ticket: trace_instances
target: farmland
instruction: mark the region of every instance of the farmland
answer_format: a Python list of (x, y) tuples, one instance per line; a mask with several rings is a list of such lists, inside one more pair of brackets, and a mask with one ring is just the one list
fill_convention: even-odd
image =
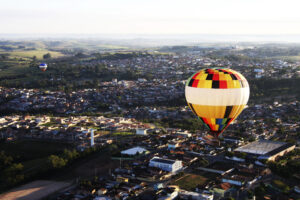
[(24, 58), (33, 58), (31, 57), (36, 56), (37, 59), (42, 60), (44, 55), (48, 53), (50, 53), (52, 58), (56, 58), (61, 57), (64, 55), (60, 52), (56, 51), (52, 51), (44, 49), (41, 49), (37, 50), (33, 50), (25, 51), (27, 50), (19, 51), (5, 52), (7, 53), (11, 56), (9, 57)]

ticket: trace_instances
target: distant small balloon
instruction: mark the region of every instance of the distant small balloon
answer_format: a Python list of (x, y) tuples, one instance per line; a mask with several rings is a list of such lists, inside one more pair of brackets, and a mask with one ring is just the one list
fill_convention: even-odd
[(39, 65), (39, 69), (42, 71), (46, 71), (47, 67), (47, 64), (46, 63), (42, 63)]
[(250, 92), (249, 85), (244, 76), (234, 70), (226, 68), (213, 68), (209, 69), (204, 69), (197, 72), (190, 77), (187, 81), (185, 89), (185, 94), (186, 100), (193, 113), (198, 116), (199, 120), (210, 130), (210, 134), (217, 137), (229, 126), (231, 122), (235, 120), (245, 107), (248, 101)]

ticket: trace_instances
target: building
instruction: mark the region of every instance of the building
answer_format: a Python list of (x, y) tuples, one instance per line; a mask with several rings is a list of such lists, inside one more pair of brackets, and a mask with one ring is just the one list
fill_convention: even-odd
[(258, 159), (262, 159), (274, 161), (277, 157), (282, 156), (288, 152), (294, 150), (295, 146), (296, 145), (288, 143), (282, 142), (273, 141), (265, 140), (259, 140), (261, 141), (256, 141), (238, 148), (233, 151), (246, 153), (249, 155), (257, 157)]
[(136, 134), (139, 135), (147, 135), (147, 129), (142, 129), (138, 128), (137, 130), (136, 128)]
[(171, 142), (169, 143), (168, 144), (168, 149), (175, 149), (179, 147), (181, 145), (177, 142)]
[(229, 184), (240, 186), (249, 185), (253, 184), (256, 180), (256, 178), (255, 177), (239, 175), (237, 174), (229, 174), (227, 175), (226, 175), (222, 178), (222, 182), (225, 183), (231, 183)]
[(131, 155), (136, 155), (137, 153), (140, 154), (147, 152), (147, 150), (141, 147), (136, 147), (128, 149), (120, 152), (122, 153), (120, 154)]
[(129, 178), (124, 177), (120, 176), (119, 175), (116, 179), (117, 182), (120, 183), (128, 183), (129, 182)]
[(90, 146), (93, 147), (94, 145), (94, 130), (92, 129), (90, 129)]
[(198, 167), (197, 169), (204, 171), (215, 173), (223, 175), (227, 173), (229, 173), (233, 171), (234, 170), (234, 166), (230, 163), (218, 162), (216, 162), (206, 167)]
[(159, 168), (165, 171), (171, 172), (175, 172), (181, 169), (182, 169), (182, 161), (176, 160), (165, 159), (157, 157), (153, 157), (150, 161), (149, 165), (150, 167), (154, 167)]
[(237, 137), (233, 137), (227, 136), (228, 137), (223, 137), (224, 141), (227, 142), (231, 143), (240, 144), (242, 143), (241, 139)]
[(181, 199), (185, 199), (190, 200), (188, 199), (197, 200), (213, 200), (214, 195), (212, 194), (208, 194), (195, 192), (183, 190), (180, 190), (179, 195)]
[(176, 136), (184, 138), (187, 138), (192, 136), (192, 134), (187, 132), (188, 131), (181, 132), (183, 131), (179, 132), (176, 132)]

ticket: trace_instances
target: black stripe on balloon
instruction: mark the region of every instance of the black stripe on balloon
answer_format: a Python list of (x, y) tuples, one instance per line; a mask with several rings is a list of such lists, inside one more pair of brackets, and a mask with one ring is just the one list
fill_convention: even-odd
[(194, 81), (194, 79), (191, 79), (188, 85), (188, 86), (192, 87), (192, 85)]
[(226, 122), (226, 125), (228, 125), (228, 124), (232, 118), (228, 118)]
[(196, 111), (194, 109), (192, 104), (190, 102), (189, 105), (191, 108), (194, 114), (197, 115)]
[(226, 106), (226, 108), (224, 118), (228, 118), (233, 108), (233, 106)]
[(208, 74), (206, 80), (212, 80), (213, 78), (213, 74)]
[(234, 74), (230, 74), (230, 75), (233, 81), (234, 80), (238, 80), (236, 76)]
[(200, 117), (198, 117), (201, 123), (205, 124), (202, 118)]
[(219, 81), (212, 81), (212, 88), (219, 88)]
[(244, 88), (245, 87), (242, 80), (238, 81), (240, 82), (242, 88)]

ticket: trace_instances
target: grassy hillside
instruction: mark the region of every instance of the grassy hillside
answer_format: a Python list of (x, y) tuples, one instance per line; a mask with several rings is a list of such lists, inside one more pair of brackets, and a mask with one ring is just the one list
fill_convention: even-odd
[(38, 50), (31, 50), (27, 51), (27, 50), (18, 51), (6, 52), (7, 54), (8, 52), (11, 57), (26, 58), (31, 58), (36, 55), (37, 59), (43, 59), (43, 55), (50, 53), (52, 58), (56, 58), (64, 56), (63, 55), (62, 53), (55, 51), (51, 51), (44, 49), (40, 49)]

